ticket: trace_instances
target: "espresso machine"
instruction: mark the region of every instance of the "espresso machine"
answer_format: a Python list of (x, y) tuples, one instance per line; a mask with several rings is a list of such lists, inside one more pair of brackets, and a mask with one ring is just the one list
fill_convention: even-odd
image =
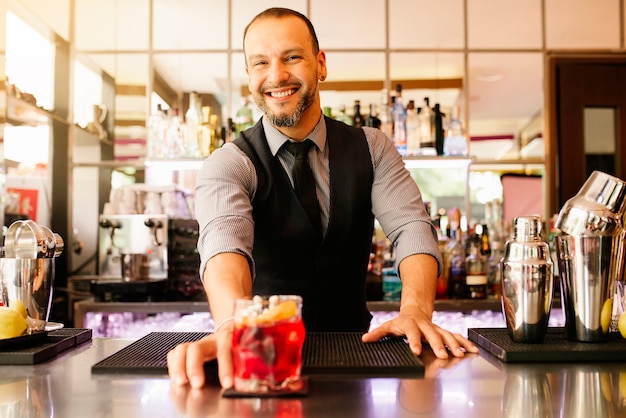
[(199, 260), (196, 248), (198, 234), (196, 221), (193, 216), (191, 194), (173, 185), (165, 186), (155, 186), (143, 184), (133, 184), (112, 190), (110, 199), (99, 219), (98, 264), (98, 279), (91, 282), (91, 292), (100, 301), (138, 301), (184, 299), (194, 298), (202, 289), (198, 274)]
[[(129, 214), (125, 215), (101, 215), (99, 222), (100, 229), (99, 240), (99, 275), (109, 278), (118, 278), (124, 281), (147, 280), (151, 281), (167, 279), (168, 270), (168, 236), (167, 231), (168, 219), (166, 215), (158, 214)], [(140, 268), (126, 264), (141, 262)]]

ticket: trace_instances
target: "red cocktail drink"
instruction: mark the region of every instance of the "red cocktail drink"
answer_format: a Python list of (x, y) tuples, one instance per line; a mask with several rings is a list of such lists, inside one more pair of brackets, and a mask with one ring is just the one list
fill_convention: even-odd
[(286, 390), (298, 390), (301, 384), (300, 377), (302, 362), (302, 349), (305, 337), (305, 331), (301, 316), (301, 300), (300, 296), (283, 295), (266, 298), (256, 296), (251, 300), (237, 300), (235, 306), (235, 326), (232, 347), (235, 389), (244, 392), (264, 392)]

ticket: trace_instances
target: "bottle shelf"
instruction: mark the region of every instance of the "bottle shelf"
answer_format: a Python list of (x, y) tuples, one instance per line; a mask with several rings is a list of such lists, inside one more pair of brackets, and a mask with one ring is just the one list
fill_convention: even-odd
[(7, 95), (6, 118), (6, 123), (17, 126), (22, 125), (34, 126), (41, 125), (45, 125), (54, 120), (66, 124), (70, 124), (67, 120), (53, 112), (11, 95)]

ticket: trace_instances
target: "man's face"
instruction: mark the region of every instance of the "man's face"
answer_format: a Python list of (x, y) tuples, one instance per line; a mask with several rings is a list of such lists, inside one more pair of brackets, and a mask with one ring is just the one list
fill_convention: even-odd
[(256, 21), (249, 27), (244, 43), (246, 58), (246, 68), (249, 78), (249, 88), (257, 105), (274, 126), (289, 128), (301, 122), (306, 122), (308, 117), (315, 118), (315, 124), (319, 118), (320, 103), (317, 84), (319, 76), (326, 76), (325, 57), (324, 52), (314, 53), (313, 44), (306, 24), (296, 17), (266, 18)]

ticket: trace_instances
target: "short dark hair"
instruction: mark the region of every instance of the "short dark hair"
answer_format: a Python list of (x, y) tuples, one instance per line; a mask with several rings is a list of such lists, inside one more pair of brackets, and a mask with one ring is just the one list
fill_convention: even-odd
[(312, 23), (306, 16), (299, 12), (291, 9), (286, 8), (274, 7), (265, 10), (254, 17), (244, 30), (243, 36), (244, 44), (244, 54), (245, 52), (245, 38), (249, 28), (254, 22), (263, 18), (279, 18), (293, 16), (302, 20), (307, 25), (312, 41), (312, 46), (316, 55), (319, 51), (319, 42), (314, 28)]

